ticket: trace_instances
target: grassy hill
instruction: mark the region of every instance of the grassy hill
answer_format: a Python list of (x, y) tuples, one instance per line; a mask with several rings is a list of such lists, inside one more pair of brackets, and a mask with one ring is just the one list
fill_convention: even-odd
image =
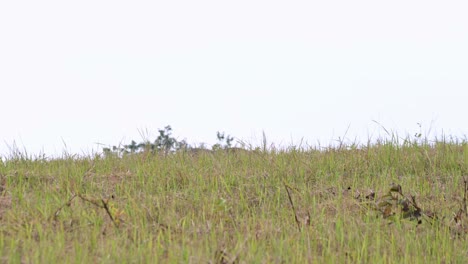
[(382, 141), (364, 146), (345, 146), (322, 149), (305, 149), (272, 150), (199, 152), (179, 151), (165, 155), (144, 153), (122, 155), (99, 155), (81, 158), (37, 159), (18, 156), (0, 162), (0, 263), (7, 263), (191, 263), (468, 263), (468, 222), (466, 184), (468, 177), (468, 143), (453, 141)]

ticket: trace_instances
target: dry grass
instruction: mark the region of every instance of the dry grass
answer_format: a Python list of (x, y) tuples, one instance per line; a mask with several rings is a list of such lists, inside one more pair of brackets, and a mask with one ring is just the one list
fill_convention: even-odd
[(217, 152), (196, 154), (180, 153), (166, 156), (154, 155), (130, 155), (122, 158), (106, 157), (69, 158), (49, 160), (18, 157), (0, 163), (0, 263), (45, 263), (63, 260), (68, 263), (120, 262), (131, 263), (365, 263), (468, 263), (466, 190), (468, 151), (467, 142), (448, 142), (426, 143), (381, 141), (377, 144), (360, 147), (342, 147), (324, 150), (254, 151)]

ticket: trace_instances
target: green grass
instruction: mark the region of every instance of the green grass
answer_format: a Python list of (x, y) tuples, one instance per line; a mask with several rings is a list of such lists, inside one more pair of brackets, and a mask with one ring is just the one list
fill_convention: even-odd
[[(183, 263), (229, 263), (233, 261), (240, 263), (468, 263), (467, 221), (464, 213), (456, 223), (453, 216), (463, 207), (464, 177), (468, 179), (468, 143), (442, 140), (435, 143), (389, 140), (358, 148), (353, 146), (320, 150), (257, 151), (228, 153), (223, 151), (193, 155), (181, 152), (169, 156), (142, 154), (128, 155), (124, 157), (106, 157), (66, 158), (49, 160), (16, 156), (0, 163), (0, 263), (6, 263)], [(391, 183), (400, 184), (406, 198), (413, 194), (418, 206), (437, 215), (436, 220), (423, 215), (419, 221), (406, 218), (396, 204), (393, 215), (385, 215), (375, 205), (376, 201), (364, 198), (365, 194), (374, 189), (377, 199), (389, 192)]]

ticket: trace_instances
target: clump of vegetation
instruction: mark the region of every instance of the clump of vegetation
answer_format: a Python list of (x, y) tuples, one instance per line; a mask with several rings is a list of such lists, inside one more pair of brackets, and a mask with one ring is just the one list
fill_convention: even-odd
[[(143, 142), (137, 143), (136, 141), (132, 140), (130, 144), (121, 146), (115, 146), (102, 148), (105, 155), (113, 155), (120, 156), (124, 155), (144, 152), (147, 153), (165, 153), (163, 154), (173, 153), (179, 151), (195, 150), (206, 149), (204, 144), (198, 147), (194, 147), (188, 144), (186, 140), (178, 140), (172, 136), (172, 129), (170, 125), (158, 130), (159, 134), (157, 138), (152, 142), (147, 140)], [(217, 132), (218, 143), (214, 144), (211, 150), (227, 149), (231, 148), (234, 137), (225, 134), (225, 132)]]
[(117, 155), (134, 153), (143, 152), (147, 152), (154, 153), (161, 152), (166, 154), (170, 152), (176, 151), (181, 149), (185, 149), (189, 146), (185, 140), (179, 141), (172, 136), (172, 130), (171, 126), (167, 126), (162, 129), (158, 129), (159, 135), (154, 142), (146, 141), (139, 143), (133, 140), (132, 140), (130, 144), (120, 147), (115, 145), (110, 148), (103, 148), (103, 150), (106, 155), (117, 154)]
[(225, 135), (225, 132), (219, 132), (218, 130), (217, 135), (218, 143), (217, 143), (211, 148), (214, 150), (224, 149), (228, 149), (232, 147), (232, 143), (234, 139), (235, 138), (229, 135)]
[[(152, 263), (280, 263), (372, 263), (376, 262), (401, 263), (466, 263), (468, 240), (468, 168), (468, 145), (467, 141), (443, 140), (433, 141), (409, 138), (399, 141), (382, 139), (373, 144), (315, 148), (292, 148), (240, 152), (231, 156), (228, 151), (214, 151), (209, 155), (186, 155), (184, 149), (172, 135), (170, 127), (165, 127), (155, 141), (130, 144), (119, 149), (108, 149), (107, 154), (80, 158), (69, 156), (59, 159), (35, 159), (20, 155), (0, 161), (0, 262), (25, 263), (44, 263), (56, 261), (87, 263), (99, 262)], [(231, 137), (218, 132), (218, 149), (233, 148)], [(146, 155), (155, 152), (169, 155)]]

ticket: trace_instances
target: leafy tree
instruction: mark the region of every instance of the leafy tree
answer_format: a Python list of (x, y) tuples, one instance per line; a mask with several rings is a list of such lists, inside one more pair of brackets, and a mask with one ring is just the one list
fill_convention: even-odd
[[(115, 155), (120, 156), (128, 154), (132, 154), (142, 152), (147, 152), (152, 153), (163, 152), (167, 154), (171, 152), (175, 152), (180, 150), (184, 150), (193, 149), (193, 147), (189, 145), (185, 139), (180, 141), (172, 136), (172, 128), (168, 125), (162, 129), (158, 129), (158, 136), (154, 142), (147, 141), (137, 144), (137, 142), (133, 140), (128, 145), (118, 146), (112, 146), (112, 148), (103, 148), (104, 154), (107, 155)], [(227, 149), (231, 148), (234, 137), (227, 135), (223, 132), (218, 131), (217, 134), (218, 143), (213, 146), (213, 150), (220, 149)], [(201, 148), (205, 149), (204, 148), (203, 144)]]
[(218, 130), (217, 135), (218, 143), (214, 145), (213, 146), (213, 150), (222, 149), (228, 149), (232, 147), (232, 143), (234, 139), (235, 138), (229, 135), (225, 135), (225, 132), (219, 132)]

